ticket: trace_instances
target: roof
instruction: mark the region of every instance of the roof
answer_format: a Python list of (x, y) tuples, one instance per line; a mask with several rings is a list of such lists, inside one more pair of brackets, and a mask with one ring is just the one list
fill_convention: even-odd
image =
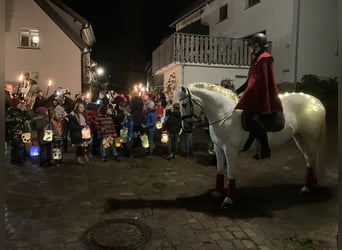
[(168, 26), (171, 28), (175, 27), (176, 24), (180, 21), (188, 16), (189, 16), (206, 5), (215, 0), (198, 0), (195, 2), (181, 13), (177, 19), (172, 23)]
[(82, 51), (89, 51), (93, 44), (96, 42), (94, 33), (91, 26), (90, 22), (81, 16), (59, 0), (34, 0), (38, 5), (56, 24), (80, 49)]

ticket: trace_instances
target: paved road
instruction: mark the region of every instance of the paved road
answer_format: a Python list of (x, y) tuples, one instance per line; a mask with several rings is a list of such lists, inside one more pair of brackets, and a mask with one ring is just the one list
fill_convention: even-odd
[[(18, 167), (5, 163), (5, 195), (6, 249), (69, 249), (119, 249), (113, 248), (90, 247), (84, 239), (86, 233), (96, 225), (102, 226), (86, 239), (96, 239), (96, 245), (117, 246), (123, 243), (144, 241), (144, 235), (134, 223), (151, 233), (145, 235), (147, 241), (141, 249), (309, 249), (336, 249), (337, 187), (337, 152), (336, 123), (333, 118), (330, 123), (328, 136), (327, 175), (325, 179), (309, 196), (303, 197), (298, 195), (304, 176), (304, 161), (292, 142), (288, 143), (280, 150), (274, 148), (271, 160), (256, 161), (251, 158), (252, 152), (241, 155), (237, 172), (238, 200), (232, 208), (225, 209), (219, 208), (223, 198), (215, 196), (212, 192), (215, 180), (215, 169), (206, 153), (207, 139), (202, 131), (195, 131), (194, 136), (196, 155), (190, 159), (180, 155), (174, 160), (168, 161), (162, 158), (165, 148), (159, 147), (153, 159), (144, 159), (141, 150), (136, 150), (134, 159), (122, 158), (121, 162), (110, 160), (104, 163), (97, 157), (91, 158), (91, 164), (83, 166), (73, 164), (73, 152), (66, 154), (63, 167), (39, 168), (33, 159), (23, 167)], [(103, 226), (104, 222), (113, 222), (118, 224)], [(117, 223), (120, 219), (125, 219), (122, 223)]]

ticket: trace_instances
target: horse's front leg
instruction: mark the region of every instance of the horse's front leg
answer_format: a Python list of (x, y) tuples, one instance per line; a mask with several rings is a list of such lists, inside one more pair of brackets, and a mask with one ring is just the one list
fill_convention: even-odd
[(224, 194), (224, 190), (225, 178), (224, 174), (225, 174), (224, 170), (225, 160), (225, 154), (223, 149), (218, 147), (216, 144), (214, 146), (216, 154), (217, 165), (216, 184), (215, 190), (220, 193), (223, 194)]
[(222, 204), (222, 207), (226, 207), (231, 204), (233, 204), (237, 196), (236, 182), (235, 177), (235, 172), (236, 160), (238, 156), (238, 150), (237, 150), (233, 148), (227, 148), (225, 153), (227, 166), (227, 174), (228, 178), (227, 191), (227, 195)]

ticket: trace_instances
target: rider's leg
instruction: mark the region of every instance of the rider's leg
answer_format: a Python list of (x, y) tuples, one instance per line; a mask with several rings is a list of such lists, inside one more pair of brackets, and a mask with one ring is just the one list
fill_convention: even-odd
[(253, 132), (255, 135), (257, 139), (259, 146), (259, 150), (258, 150), (256, 155), (252, 156), (257, 160), (267, 158), (271, 156), (271, 153), (268, 142), (267, 134), (261, 121), (261, 117), (260, 113), (253, 113), (251, 114), (251, 118), (253, 125)]
[(255, 136), (251, 131), (249, 135), (249, 136), (243, 147), (242, 151), (248, 151), (248, 150), (254, 141), (255, 140)]

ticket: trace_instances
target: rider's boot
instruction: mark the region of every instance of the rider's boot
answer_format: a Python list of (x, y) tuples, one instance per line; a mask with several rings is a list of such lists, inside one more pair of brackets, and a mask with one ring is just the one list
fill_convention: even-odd
[(271, 154), (270, 148), (268, 144), (268, 140), (266, 131), (260, 131), (257, 136), (258, 138), (258, 143), (259, 145), (257, 153), (252, 157), (257, 160), (268, 158), (272, 155)]
[(255, 140), (255, 136), (251, 131), (249, 135), (249, 136), (246, 141), (244, 145), (242, 150), (240, 150), (244, 152), (248, 151), (248, 150), (254, 141)]

